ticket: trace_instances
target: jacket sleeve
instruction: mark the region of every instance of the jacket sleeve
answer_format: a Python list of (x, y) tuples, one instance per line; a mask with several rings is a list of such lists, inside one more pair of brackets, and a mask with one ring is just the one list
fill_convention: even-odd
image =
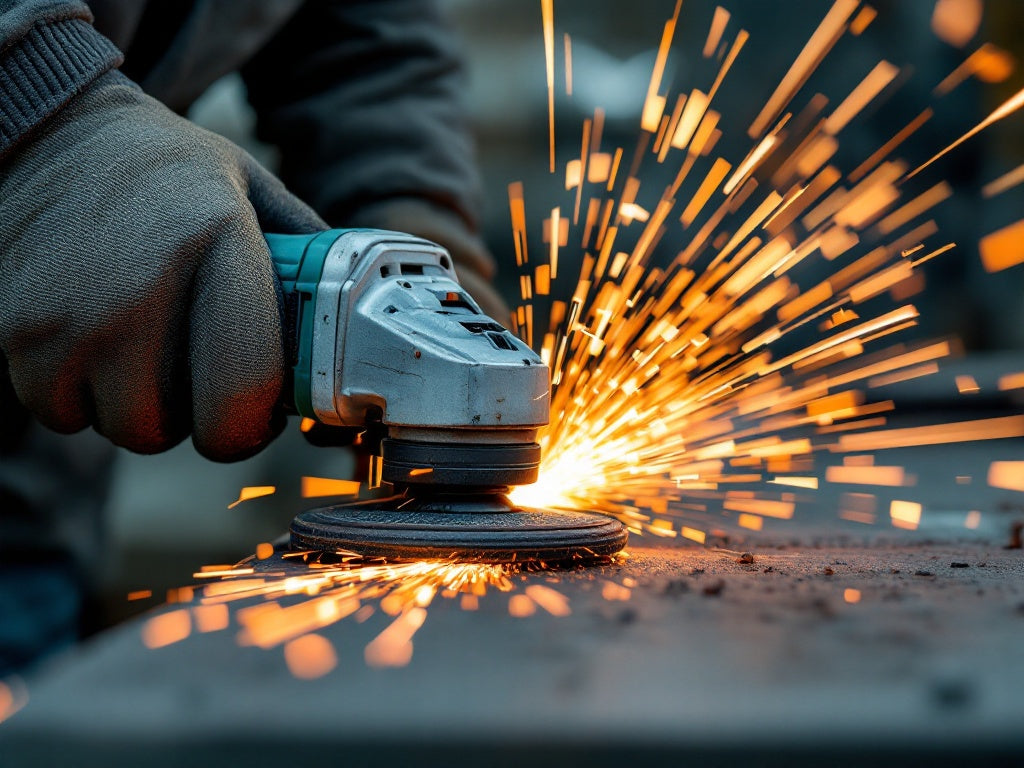
[(432, 0), (364, 0), (353, 2), (318, 0), (306, 3), (272, 41), (243, 71), (258, 119), (259, 135), (281, 148), (281, 175), (286, 184), (334, 225), (380, 225), (374, 219), (390, 220), (385, 211), (393, 201), (455, 219), (470, 233), (477, 227), (479, 184), (473, 164), (473, 148), (462, 104), (463, 75), (455, 38)]
[(92, 27), (92, 17), (86, 4), (80, 0), (0, 0), (0, 161), (23, 138), (60, 108), (97, 77), (121, 63), (121, 54), (113, 44)]

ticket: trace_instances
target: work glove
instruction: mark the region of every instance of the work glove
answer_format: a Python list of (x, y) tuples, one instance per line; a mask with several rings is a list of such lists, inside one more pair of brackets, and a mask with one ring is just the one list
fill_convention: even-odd
[(486, 314), (503, 324), (508, 322), (511, 312), (504, 300), (492, 285), (496, 272), (496, 264), (480, 238), (472, 232), (459, 216), (452, 211), (416, 198), (398, 198), (377, 203), (356, 212), (344, 226), (381, 228), (409, 233), (437, 243), (447, 249), (452, 256), (460, 283), (477, 302)]
[(0, 160), (0, 350), (8, 358), (10, 379), (19, 399), (44, 425), (60, 432), (73, 432), (91, 425), (116, 444), (144, 454), (166, 450), (190, 434), (199, 453), (215, 460), (237, 460), (257, 452), (281, 430), (285, 421), (279, 402), (285, 368), (277, 283), (262, 232), (300, 233), (325, 229), (324, 222), (245, 152), (233, 144), (178, 117), (117, 72), (102, 76)]

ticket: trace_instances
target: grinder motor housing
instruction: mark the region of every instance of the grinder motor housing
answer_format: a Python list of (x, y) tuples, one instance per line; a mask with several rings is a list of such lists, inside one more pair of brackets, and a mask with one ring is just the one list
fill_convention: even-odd
[(290, 340), (294, 407), (301, 415), (330, 426), (359, 427), (379, 419), (389, 431), (382, 445), (382, 480), (419, 492), (434, 489), (495, 490), (536, 481), (540, 457), (536, 431), (549, 421), (549, 370), (535, 352), (487, 315), (460, 286), (449, 253), (434, 243), (404, 233), (367, 229), (334, 229), (307, 235), (265, 235), (285, 294), (286, 315), (294, 335)]

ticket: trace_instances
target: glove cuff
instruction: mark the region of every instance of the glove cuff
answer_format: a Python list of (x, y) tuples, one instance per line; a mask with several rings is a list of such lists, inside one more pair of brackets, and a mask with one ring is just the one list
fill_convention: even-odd
[(53, 23), (37, 25), (15, 44), (4, 50), (0, 60), (0, 160), (27, 134), (53, 114), (97, 77), (120, 64), (124, 58), (114, 44), (83, 20), (71, 19)]

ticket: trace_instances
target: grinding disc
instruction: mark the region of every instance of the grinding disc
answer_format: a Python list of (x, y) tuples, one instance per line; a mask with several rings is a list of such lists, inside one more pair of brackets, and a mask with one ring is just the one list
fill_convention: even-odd
[(363, 555), (402, 559), (442, 558), (473, 562), (502, 563), (535, 561), (556, 562), (593, 559), (619, 552), (625, 545), (629, 534), (618, 520), (596, 514), (517, 508), (501, 494), (471, 494), (422, 498), (405, 496), (320, 508), (298, 514), (291, 526), (292, 548), (328, 551), (349, 550)]

